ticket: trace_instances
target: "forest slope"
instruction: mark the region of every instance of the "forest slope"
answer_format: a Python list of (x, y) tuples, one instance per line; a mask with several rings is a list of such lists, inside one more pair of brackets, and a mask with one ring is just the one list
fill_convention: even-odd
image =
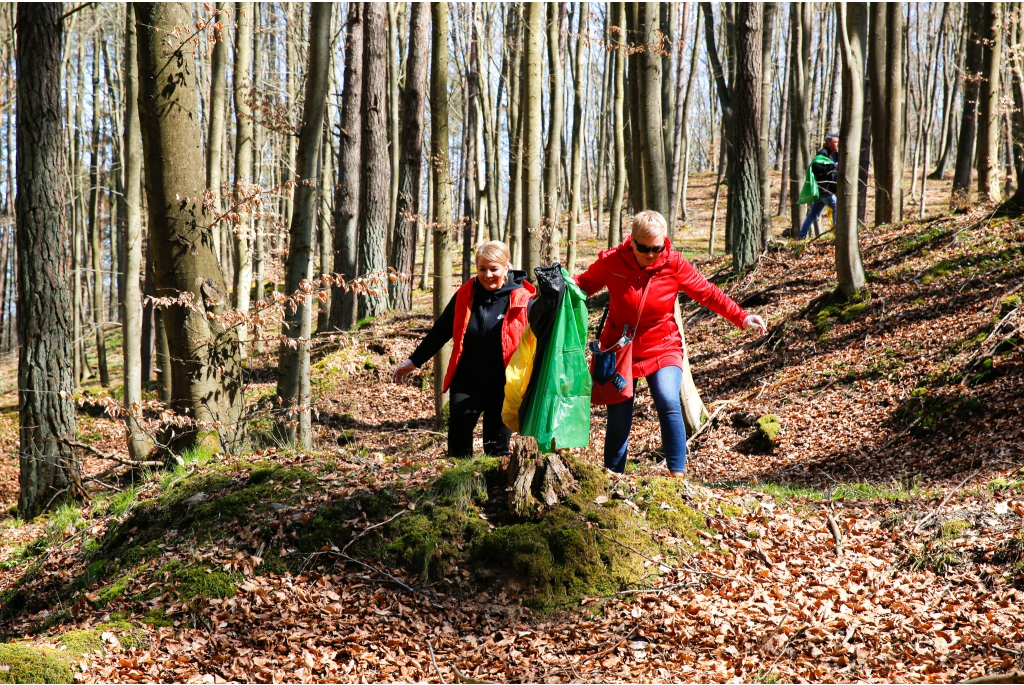
[[(609, 479), (599, 471), (604, 416), (595, 410), (591, 448), (577, 451), (571, 464), (582, 486), (574, 501), (535, 523), (503, 520), (497, 460), (448, 461), (433, 425), (429, 384), (391, 385), (389, 371), (411, 351), (427, 313), (380, 318), (322, 351), (313, 369), (320, 406), (317, 450), (308, 456), (276, 449), (268, 431), (259, 450), (236, 458), (190, 452), (173, 472), (105, 482), (92, 503), (24, 526), (5, 517), (0, 554), (0, 634), (0, 661), (87, 681), (366, 680), (610, 681), (853, 680), (951, 681), (1020, 668), (1024, 597), (1024, 362), (1020, 340), (1024, 278), (1024, 224), (977, 213), (867, 230), (862, 239), (871, 297), (852, 305), (835, 302), (830, 237), (778, 246), (738, 279), (717, 259), (698, 266), (750, 309), (766, 315), (773, 332), (758, 343), (689, 306), (683, 308), (694, 376), (716, 422), (693, 443), (685, 485), (659, 477), (657, 419), (646, 388), (640, 387), (628, 475)], [(769, 451), (752, 439), (751, 418), (775, 414), (783, 430)], [(89, 423), (97, 444), (114, 440), (116, 425), (100, 416)], [(271, 391), (270, 375), (253, 395)], [(107, 466), (91, 459), (92, 474)]]

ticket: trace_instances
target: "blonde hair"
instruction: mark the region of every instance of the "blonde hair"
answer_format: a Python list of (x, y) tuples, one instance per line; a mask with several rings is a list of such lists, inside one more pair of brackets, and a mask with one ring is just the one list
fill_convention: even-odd
[(494, 240), (482, 243), (476, 248), (476, 263), (482, 259), (499, 263), (505, 266), (511, 266), (511, 256), (510, 251), (507, 245), (501, 241)]
[(633, 215), (631, 223), (631, 234), (634, 239), (645, 238), (667, 237), (667, 222), (662, 214), (653, 210), (646, 210)]

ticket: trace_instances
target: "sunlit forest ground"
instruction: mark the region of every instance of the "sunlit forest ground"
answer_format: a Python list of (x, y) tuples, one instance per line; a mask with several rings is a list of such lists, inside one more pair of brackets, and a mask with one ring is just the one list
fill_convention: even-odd
[[(595, 681), (952, 681), (1020, 669), (1024, 622), (1018, 609), (1024, 597), (1024, 356), (1017, 333), (1024, 273), (1024, 222), (990, 218), (985, 207), (952, 216), (945, 209), (949, 182), (929, 182), (926, 220), (908, 199), (904, 224), (861, 231), (871, 298), (855, 303), (813, 299), (835, 288), (832, 235), (805, 242), (781, 238), (789, 219), (776, 219), (777, 242), (754, 269), (735, 277), (720, 245), (707, 257), (713, 175), (697, 175), (690, 180), (690, 213), (678, 241), (704, 274), (769, 323), (771, 334), (760, 343), (689, 304), (683, 310), (694, 379), (714, 420), (691, 446), (687, 482), (665, 479), (657, 417), (647, 389), (640, 384), (627, 476), (609, 477), (600, 471), (605, 412), (595, 407), (590, 448), (574, 450), (570, 462), (581, 488), (568, 502), (536, 521), (508, 521), (498, 459), (448, 460), (442, 434), (434, 432), (429, 365), (402, 387), (390, 383), (391, 371), (410, 353), (430, 320), (430, 293), (416, 293), (414, 312), (371, 321), (315, 353), (316, 443), (310, 455), (284, 450), (259, 416), (252, 421), (253, 452), (234, 456), (189, 452), (174, 471), (131, 473), (91, 456), (85, 463), (94, 500), (23, 525), (11, 515), (17, 494), (17, 360), (5, 359), (1, 378), (0, 663), (17, 663), (8, 674), (54, 681)], [(122, 428), (86, 403), (79, 415), (79, 438), (109, 453), (123, 450)], [(275, 355), (253, 359), (253, 397), (273, 394)], [(770, 446), (757, 439), (754, 419), (774, 415), (782, 431)], [(583, 224), (579, 269), (601, 249)], [(112, 379), (119, 378), (119, 332), (107, 332)], [(83, 397), (120, 392), (92, 381), (83, 387)], [(724, 230), (725, 193), (717, 225)]]

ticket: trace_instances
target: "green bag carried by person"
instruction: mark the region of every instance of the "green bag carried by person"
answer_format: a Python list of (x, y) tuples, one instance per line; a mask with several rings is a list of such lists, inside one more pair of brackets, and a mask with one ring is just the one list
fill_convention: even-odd
[(832, 159), (823, 155), (816, 155), (813, 159), (810, 166), (806, 169), (805, 180), (798, 197), (797, 204), (807, 204), (815, 202), (820, 199), (820, 192), (816, 178), (813, 172), (813, 164), (835, 164)]
[(567, 271), (556, 264), (549, 267), (540, 267), (535, 270), (539, 293), (531, 311), (531, 327), (537, 338), (535, 357), (529, 383), (518, 412), (520, 434), (537, 438), (539, 449), (546, 452), (561, 448), (584, 447), (589, 444), (590, 420), (591, 377), (585, 354), (588, 320), (585, 295), (571, 279)]

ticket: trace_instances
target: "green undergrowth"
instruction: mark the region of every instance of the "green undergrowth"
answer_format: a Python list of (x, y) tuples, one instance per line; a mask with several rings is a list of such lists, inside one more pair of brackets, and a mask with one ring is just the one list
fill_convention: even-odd
[(821, 341), (826, 340), (830, 331), (836, 322), (844, 324), (849, 323), (863, 314), (867, 307), (871, 298), (871, 293), (866, 288), (855, 293), (852, 297), (847, 298), (838, 287), (824, 300), (815, 317), (815, 330)]
[(20, 644), (0, 644), (0, 679), (0, 683), (72, 683), (74, 675), (68, 654), (57, 650), (34, 647)]
[(782, 483), (766, 481), (744, 485), (751, 489), (771, 495), (779, 504), (792, 499), (823, 500), (866, 500), (905, 501), (918, 497), (924, 496), (925, 492), (916, 485), (908, 485), (896, 480), (885, 483), (872, 483), (862, 482), (840, 483), (830, 489), (823, 489), (796, 483)]
[(964, 555), (956, 547), (955, 543), (964, 533), (973, 526), (970, 522), (963, 520), (948, 520), (937, 526), (931, 538), (922, 545), (920, 549), (910, 554), (905, 561), (905, 566), (916, 571), (930, 570), (939, 575), (943, 575), (954, 567), (965, 561)]

